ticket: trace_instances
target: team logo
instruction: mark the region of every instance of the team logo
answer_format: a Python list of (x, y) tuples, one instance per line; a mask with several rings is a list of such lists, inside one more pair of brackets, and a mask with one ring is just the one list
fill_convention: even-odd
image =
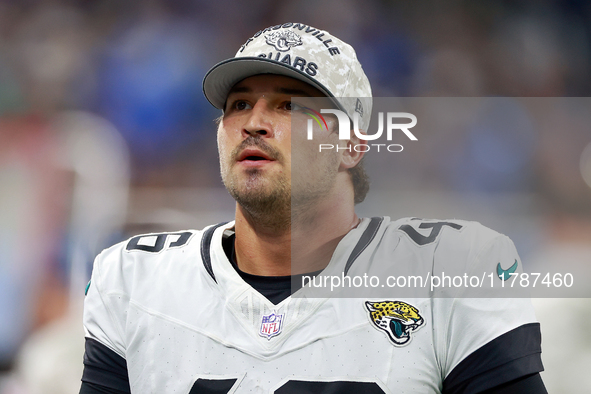
[(518, 262), (519, 261), (515, 260), (514, 264), (510, 267), (507, 269), (503, 269), (500, 263), (498, 263), (497, 268), (497, 274), (500, 279), (504, 281), (508, 280), (511, 276), (511, 274), (515, 272), (518, 266)]
[(302, 45), (302, 40), (300, 36), (294, 32), (290, 30), (284, 30), (282, 31), (278, 31), (265, 35), (266, 41), (267, 44), (275, 47), (279, 51), (284, 52), (290, 49), (295, 46)]
[(267, 315), (263, 315), (260, 329), (259, 334), (260, 336), (265, 337), (269, 340), (273, 337), (278, 335), (281, 333), (284, 314), (278, 314), (274, 311)]
[(390, 301), (372, 302), (366, 301), (365, 305), (368, 311), (371, 322), (380, 330), (385, 332), (393, 344), (399, 346), (404, 346), (412, 339), (411, 334), (423, 326), (424, 320), (419, 313), (419, 310), (415, 307), (402, 301)]

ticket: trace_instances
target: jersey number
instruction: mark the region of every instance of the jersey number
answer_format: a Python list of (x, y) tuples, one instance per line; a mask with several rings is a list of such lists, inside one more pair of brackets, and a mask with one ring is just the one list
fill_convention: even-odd
[[(375, 382), (335, 381), (328, 382), (291, 380), (287, 382), (275, 391), (275, 394), (288, 394), (321, 393), (344, 394), (350, 393), (361, 394), (384, 394), (384, 392)], [(238, 379), (225, 379), (215, 380), (198, 378), (188, 394), (225, 394), (230, 392), (237, 380)]]
[(448, 226), (456, 230), (460, 230), (462, 226), (456, 223), (450, 222), (438, 222), (428, 223), (424, 222), (419, 225), (419, 229), (426, 229), (430, 228), (431, 230), (428, 236), (423, 235), (416, 230), (413, 226), (409, 225), (403, 225), (398, 228), (408, 234), (411, 239), (417, 244), (421, 246), (434, 242), (444, 226)]
[(171, 239), (168, 248), (180, 247), (186, 244), (193, 233), (186, 231), (188, 232), (151, 234), (147, 235), (141, 235), (131, 238), (126, 247), (127, 251), (139, 250), (148, 252), (157, 253), (163, 250), (169, 238)]

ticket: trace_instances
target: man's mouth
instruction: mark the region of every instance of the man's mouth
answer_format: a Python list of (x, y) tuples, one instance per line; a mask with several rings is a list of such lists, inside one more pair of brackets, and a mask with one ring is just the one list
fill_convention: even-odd
[(240, 154), (237, 159), (238, 162), (253, 162), (270, 161), (274, 161), (274, 159), (264, 152), (258, 149), (247, 148), (243, 150)]

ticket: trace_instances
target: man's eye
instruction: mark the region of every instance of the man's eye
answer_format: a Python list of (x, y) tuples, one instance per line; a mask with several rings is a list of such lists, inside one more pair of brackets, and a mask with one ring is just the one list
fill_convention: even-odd
[(303, 108), (301, 106), (295, 103), (290, 101), (291, 102), (286, 103), (286, 109), (293, 112), (294, 111), (299, 111)]
[(235, 102), (233, 106), (236, 110), (243, 110), (248, 109), (250, 108), (249, 104), (245, 101), (241, 100), (239, 100)]

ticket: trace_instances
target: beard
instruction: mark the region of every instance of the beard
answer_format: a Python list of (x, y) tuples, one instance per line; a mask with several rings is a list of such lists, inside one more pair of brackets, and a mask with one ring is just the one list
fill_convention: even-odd
[(259, 137), (250, 136), (245, 139), (224, 159), (224, 154), (220, 150), (220, 163), (222, 180), (227, 190), (235, 200), (251, 217), (264, 226), (283, 230), (290, 227), (291, 221), (291, 185), (289, 177), (283, 172), (272, 177), (263, 170), (258, 168), (250, 168), (240, 175), (232, 171), (232, 167), (237, 161), (238, 157), (244, 149), (252, 147), (259, 149), (271, 159), (285, 164), (285, 158), (282, 153), (268, 144)]
[(233, 172), (232, 168), (242, 151), (247, 148), (254, 147), (265, 153), (268, 157), (281, 163), (286, 163), (284, 155), (260, 137), (248, 136), (227, 156), (220, 148), (220, 160), (222, 180), (227, 190), (239, 205), (255, 220), (264, 226), (278, 230), (287, 230), (294, 222), (303, 223), (313, 222), (316, 216), (314, 208), (317, 202), (330, 193), (335, 185), (338, 168), (339, 158), (338, 154), (331, 152), (324, 153), (320, 156), (308, 147), (300, 150), (292, 150), (292, 172), (288, 175), (284, 172), (271, 175), (259, 168), (251, 168), (242, 173)]
[(313, 223), (317, 217), (318, 203), (331, 193), (335, 186), (340, 158), (335, 152), (323, 152), (319, 154), (313, 150), (305, 149), (292, 151), (292, 177), (291, 200), (291, 214), (292, 222), (296, 223), (307, 224)]

